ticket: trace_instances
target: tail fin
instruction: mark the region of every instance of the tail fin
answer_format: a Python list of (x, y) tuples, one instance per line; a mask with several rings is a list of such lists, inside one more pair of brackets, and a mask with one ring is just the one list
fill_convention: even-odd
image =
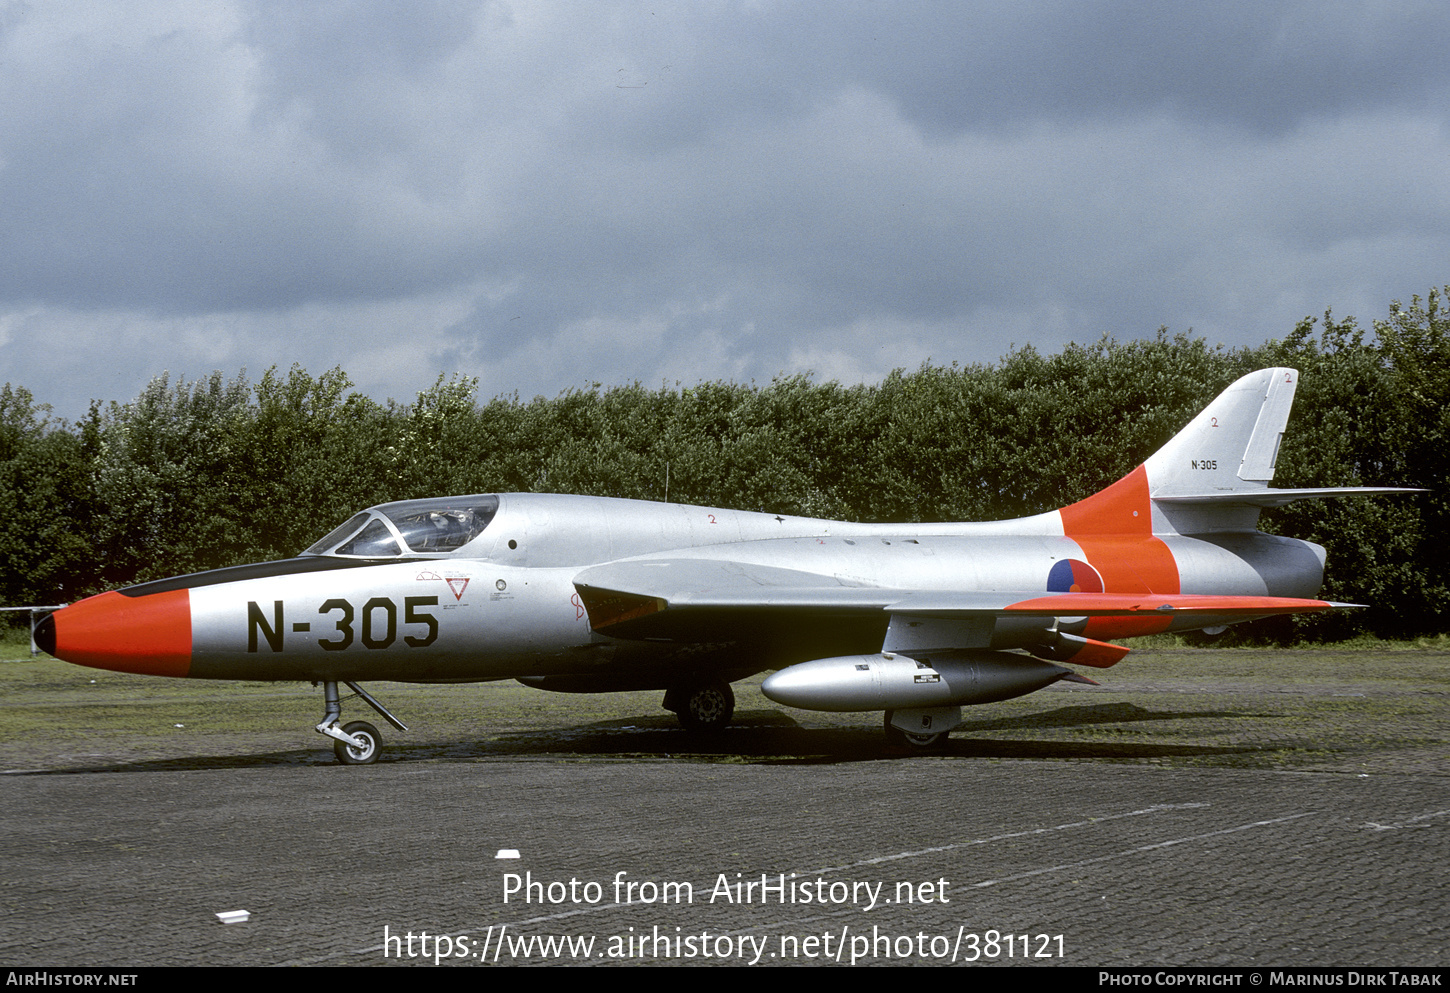
[(1218, 494), (1251, 494), (1262, 492), (1273, 477), (1281, 443), (1293, 401), (1299, 373), (1292, 368), (1270, 368), (1251, 373), (1234, 382), (1145, 463), (1151, 498)]
[(1298, 379), (1298, 370), (1280, 367), (1255, 371), (1234, 382), (1157, 452), (1126, 477), (1101, 492), (1061, 511), (1066, 534), (1192, 534), (1219, 531), (1254, 530), (1260, 510), (1303, 499), (1418, 492), (1407, 488), (1357, 487), (1272, 490), (1267, 483), (1273, 478)]

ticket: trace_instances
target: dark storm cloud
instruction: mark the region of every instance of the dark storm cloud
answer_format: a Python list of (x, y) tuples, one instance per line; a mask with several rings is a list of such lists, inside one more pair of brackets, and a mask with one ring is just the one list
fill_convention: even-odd
[(636, 76), (657, 86), (678, 84), (665, 113), (643, 119), (619, 114), (607, 133), (641, 142), (692, 141), (744, 117), (797, 116), (845, 86), (859, 86), (893, 99), (904, 117), (934, 135), (1054, 122), (1164, 114), (1254, 134), (1281, 134), (1312, 117), (1393, 106), (1444, 115), (1450, 68), (1443, 56), (1450, 41), (1450, 24), (1437, 4), (1230, 3), (1186, 4), (1045, 0), (1034, 3), (960, 4), (839, 4), (825, 16), (816, 4), (792, 3), (717, 7), (702, 16), (680, 59), (670, 32), (640, 19), (652, 57)]
[(991, 361), (1012, 341), (1053, 350), (1069, 339), (1147, 335), (1163, 323), (1236, 344), (1262, 341), (1323, 307), (1374, 316), (1389, 302), (1443, 281), (1450, 248), (1450, 182), (1445, 175), (1448, 16), (1437, 5), (1032, 3), (954, 4), (661, 3), (657, 4), (440, 3), (166, 4), (0, 6), (0, 378), (47, 385), (58, 408), (73, 417), (88, 396), (133, 397), (151, 373), (342, 365), (373, 394), (406, 397), (444, 371), (480, 376), (484, 391), (550, 392), (583, 382), (756, 376), (812, 368), (825, 377), (870, 378), (925, 358)]
[(346, 159), (365, 159), (392, 154), (419, 141), (417, 130), (437, 123), (406, 114), (408, 91), (436, 87), (439, 68), (475, 39), (476, 19), (484, 3), (416, 0), (405, 4), (360, 3), (355, 0), (321, 0), (299, 4), (248, 3), (243, 35), (259, 58), (258, 114), (264, 118), (295, 119), (306, 132)]
[[(77, 24), (46, 49), (23, 52), (9, 64), (0, 185), (7, 221), (0, 235), (0, 280), (11, 299), (177, 313), (284, 306), (320, 299), (384, 298), (448, 282), (465, 275), (451, 258), (458, 245), (420, 234), (415, 225), (392, 223), (378, 211), (394, 202), (393, 185), (414, 196), (410, 184), (379, 175), (378, 161), (405, 154), (416, 142), (408, 109), (375, 99), (399, 91), (393, 81), (419, 73), (470, 38), (465, 8), (447, 4), (431, 19), (425, 6), (369, 9), (309, 5), (263, 5), (252, 20), (206, 30), (194, 24), (129, 42), (111, 36), (112, 25)], [(247, 41), (252, 28), (277, 47)], [(28, 25), (22, 17), (10, 40)], [(309, 64), (300, 48), (320, 58)]]
[[(1444, 13), (1432, 4), (1233, 3), (1169, 4), (1145, 2), (1059, 3), (855, 8), (860, 19), (837, 37), (842, 48), (828, 59), (849, 77), (898, 100), (905, 116), (934, 131), (960, 131), (982, 126), (1013, 127), (1044, 119), (1059, 121), (1163, 113), (1257, 133), (1281, 134), (1315, 115), (1369, 110), (1390, 105), (1443, 112), (1449, 71), (1442, 56), (1450, 37)], [(801, 43), (811, 35), (808, 10), (799, 12), (806, 22), (793, 25)]]

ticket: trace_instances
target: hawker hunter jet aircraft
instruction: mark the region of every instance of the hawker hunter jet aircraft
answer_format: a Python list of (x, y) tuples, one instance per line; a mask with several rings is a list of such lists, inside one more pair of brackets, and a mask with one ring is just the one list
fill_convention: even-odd
[(1326, 554), (1317, 544), (1261, 533), (1255, 528), (1260, 510), (1300, 499), (1405, 492), (1386, 488), (1268, 489), (1299, 375), (1290, 368), (1255, 371), (1234, 383), (1155, 455), (1106, 490), (1061, 510), (1006, 522), (890, 525), (850, 523), (623, 499), (547, 494), (478, 495), (383, 504), (359, 513), (296, 558), (199, 573), (108, 592), (63, 608), (40, 623), (36, 637), (43, 649), (72, 663), (127, 672), (191, 678), (312, 681), (324, 687), (325, 715), (316, 730), (330, 737), (343, 764), (372, 763), (381, 745), (376, 727), (363, 721), (342, 725), (338, 683), (346, 684), (399, 730), (407, 730), (358, 684), (366, 681), (457, 682), (514, 678), (531, 687), (569, 692), (663, 689), (663, 704), (692, 729), (723, 728), (734, 712), (732, 681), (773, 668), (762, 691), (781, 705), (814, 710), (884, 712), (888, 736), (912, 746), (930, 747), (960, 722), (960, 706), (1011, 699), (1064, 679), (1093, 682), (1060, 663), (1106, 669), (1129, 652), (1112, 641), (1151, 633), (1215, 628), (1255, 618), (1347, 606), (1317, 600)]

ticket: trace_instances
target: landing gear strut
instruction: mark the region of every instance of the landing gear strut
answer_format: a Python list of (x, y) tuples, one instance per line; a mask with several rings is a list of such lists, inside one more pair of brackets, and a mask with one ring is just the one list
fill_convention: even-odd
[[(319, 733), (335, 739), (334, 750), (340, 764), (371, 764), (376, 760), (382, 744), (382, 738), (376, 727), (365, 721), (350, 722), (339, 729), (337, 725), (341, 718), (341, 706), (337, 681), (324, 681), (325, 715), (316, 728)], [(407, 731), (407, 727), (397, 720), (373, 697), (354, 682), (344, 682), (348, 687), (398, 730)]]
[(699, 683), (673, 688), (667, 692), (663, 702), (664, 707), (675, 712), (683, 726), (688, 730), (705, 732), (723, 729), (732, 720), (735, 702), (733, 692), (729, 684), (721, 681)]

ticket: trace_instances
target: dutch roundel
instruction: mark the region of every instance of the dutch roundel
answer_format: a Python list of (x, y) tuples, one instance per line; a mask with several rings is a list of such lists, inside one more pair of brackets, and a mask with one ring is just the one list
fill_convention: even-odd
[(1047, 592), (1080, 592), (1097, 593), (1104, 592), (1103, 580), (1095, 568), (1083, 561), (1075, 559), (1064, 559), (1055, 563), (1048, 574), (1046, 588)]

